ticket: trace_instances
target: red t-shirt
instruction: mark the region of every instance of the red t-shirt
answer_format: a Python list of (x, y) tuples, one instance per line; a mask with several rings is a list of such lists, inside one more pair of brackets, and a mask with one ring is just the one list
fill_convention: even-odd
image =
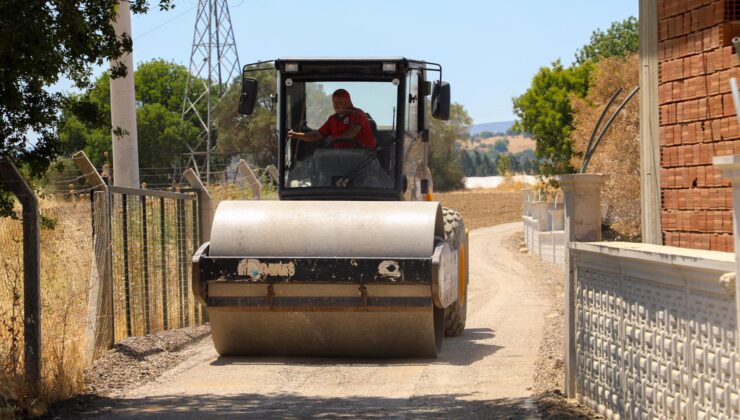
[[(317, 131), (323, 136), (331, 136), (334, 138), (341, 138), (343, 133), (353, 125), (360, 125), (361, 131), (353, 138), (371, 150), (376, 150), (376, 142), (373, 136), (369, 121), (364, 111), (354, 107), (348, 114), (342, 117), (338, 117), (337, 114), (332, 115)], [(355, 147), (352, 142), (336, 142), (334, 148), (348, 148)]]

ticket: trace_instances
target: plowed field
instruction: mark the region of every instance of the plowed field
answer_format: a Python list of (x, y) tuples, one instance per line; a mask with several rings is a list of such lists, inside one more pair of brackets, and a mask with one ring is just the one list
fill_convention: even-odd
[(522, 209), (521, 196), (520, 192), (486, 192), (479, 190), (475, 191), (460, 191), (445, 193), (435, 193), (434, 198), (441, 202), (443, 206), (458, 210), (462, 216), (468, 229), (489, 226), (521, 220)]

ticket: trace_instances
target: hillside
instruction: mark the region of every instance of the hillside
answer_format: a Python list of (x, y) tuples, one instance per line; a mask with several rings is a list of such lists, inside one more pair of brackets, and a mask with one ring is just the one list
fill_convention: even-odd
[(459, 145), (464, 152), (462, 156), (463, 173), (467, 176), (484, 176), (499, 175), (500, 168), (499, 163), (501, 156), (509, 156), (510, 160), (509, 169), (514, 172), (536, 173), (538, 165), (535, 155), (535, 140), (522, 135), (497, 135), (490, 137), (472, 137), (468, 139), (459, 141)]
[(478, 150), (481, 152), (485, 152), (493, 148), (496, 141), (503, 139), (508, 141), (508, 152), (514, 154), (526, 150), (535, 150), (535, 141), (531, 138), (520, 135), (516, 135), (514, 136), (497, 136), (486, 138), (480, 138), (473, 140), (462, 142), (462, 147), (466, 150)]
[(486, 131), (493, 133), (506, 133), (513, 125), (515, 121), (503, 121), (501, 122), (492, 122), (476, 124), (470, 128), (470, 132), (471, 136)]

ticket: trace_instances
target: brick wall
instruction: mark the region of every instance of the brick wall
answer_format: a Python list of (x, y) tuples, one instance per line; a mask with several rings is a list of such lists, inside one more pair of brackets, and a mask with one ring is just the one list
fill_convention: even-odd
[(740, 135), (728, 83), (731, 76), (740, 78), (739, 63), (731, 45), (732, 35), (740, 35), (740, 25), (735, 21), (740, 13), (737, 0), (658, 0), (659, 29), (658, 34), (659, 88), (661, 163), (662, 220), (664, 244), (672, 246), (723, 251), (732, 251), (732, 200), (730, 184), (712, 164), (712, 157), (721, 155), (740, 154)]

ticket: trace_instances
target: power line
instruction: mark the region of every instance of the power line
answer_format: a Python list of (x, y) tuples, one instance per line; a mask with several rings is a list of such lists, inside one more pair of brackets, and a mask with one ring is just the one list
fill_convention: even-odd
[(170, 19), (158, 25), (144, 33), (134, 38), (134, 41), (138, 40), (156, 31), (166, 25), (185, 15), (195, 9), (195, 6), (192, 7)]

